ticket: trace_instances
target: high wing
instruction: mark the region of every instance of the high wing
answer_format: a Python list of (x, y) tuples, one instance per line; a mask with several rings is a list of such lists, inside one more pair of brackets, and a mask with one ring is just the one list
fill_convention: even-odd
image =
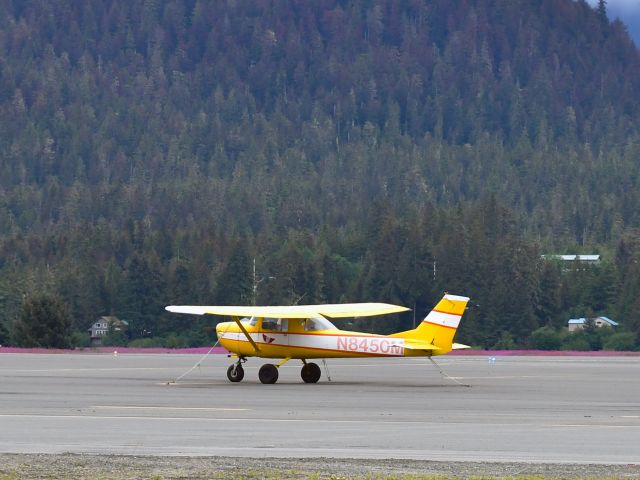
[(186, 305), (180, 306), (167, 306), (166, 310), (171, 312), (203, 315), (207, 314), (212, 315), (239, 317), (249, 317), (294, 318), (312, 318), (320, 315), (331, 318), (361, 317), (383, 315), (402, 312), (410, 310), (406, 307), (384, 303), (353, 303), (347, 304), (302, 305), (290, 306), (190, 306)]

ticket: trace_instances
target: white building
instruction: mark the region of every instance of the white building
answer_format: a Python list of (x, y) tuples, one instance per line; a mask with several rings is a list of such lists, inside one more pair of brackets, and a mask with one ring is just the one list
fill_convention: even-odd
[[(594, 324), (597, 328), (606, 327), (617, 327), (618, 323), (604, 316), (600, 316), (593, 319)], [(568, 331), (571, 332), (581, 329), (585, 328), (587, 322), (587, 318), (580, 318), (578, 319), (570, 319), (568, 322)]]

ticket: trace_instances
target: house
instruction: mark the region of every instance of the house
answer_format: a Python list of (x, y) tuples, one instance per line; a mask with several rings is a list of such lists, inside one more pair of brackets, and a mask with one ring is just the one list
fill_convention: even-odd
[(92, 346), (98, 346), (102, 345), (102, 338), (109, 332), (109, 328), (115, 331), (126, 331), (129, 325), (127, 321), (121, 320), (115, 316), (101, 316), (88, 330)]
[[(604, 316), (600, 316), (593, 319), (594, 324), (597, 328), (606, 327), (614, 327), (618, 326), (618, 323)], [(578, 319), (570, 319), (568, 322), (568, 331), (571, 332), (581, 329), (585, 328), (587, 322), (587, 318), (580, 318)]]

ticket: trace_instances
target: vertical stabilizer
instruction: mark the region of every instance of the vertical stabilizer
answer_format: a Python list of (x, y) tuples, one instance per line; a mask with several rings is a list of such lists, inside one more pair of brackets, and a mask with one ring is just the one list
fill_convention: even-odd
[(438, 347), (437, 355), (449, 352), (452, 348), (453, 344), (453, 339), (469, 299), (468, 297), (446, 294), (416, 329), (407, 332), (403, 332), (402, 337), (425, 341)]

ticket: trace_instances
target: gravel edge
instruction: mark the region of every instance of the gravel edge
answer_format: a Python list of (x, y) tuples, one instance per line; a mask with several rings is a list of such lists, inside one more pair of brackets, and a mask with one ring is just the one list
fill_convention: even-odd
[(44, 454), (0, 454), (0, 480), (39, 479), (154, 479), (158, 480), (179, 479), (277, 479), (281, 478), (302, 479), (308, 478), (324, 479), (405, 477), (476, 478), (540, 477), (549, 478), (640, 478), (640, 464), (619, 465), (587, 464), (542, 464), (507, 462), (498, 463), (425, 461), (390, 459), (384, 460), (317, 458), (303, 459), (275, 458), (199, 457), (106, 456), (77, 454), (48, 455)]

